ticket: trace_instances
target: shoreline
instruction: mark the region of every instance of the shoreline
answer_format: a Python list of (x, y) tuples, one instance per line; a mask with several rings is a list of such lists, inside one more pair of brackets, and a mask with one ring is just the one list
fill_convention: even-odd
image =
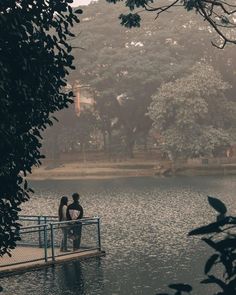
[(69, 163), (58, 165), (54, 167), (50, 167), (45, 165), (33, 169), (32, 174), (27, 176), (28, 180), (42, 181), (45, 180), (72, 180), (91, 179), (91, 180), (124, 178), (145, 177), (161, 177), (184, 176), (219, 176), (236, 175), (236, 164), (218, 165), (196, 166), (185, 165), (181, 167), (177, 167), (173, 170), (172, 166), (169, 163), (164, 166), (159, 164), (159, 165), (152, 162), (144, 161), (146, 162), (125, 162), (119, 163), (115, 162), (113, 163), (109, 162), (99, 163)]

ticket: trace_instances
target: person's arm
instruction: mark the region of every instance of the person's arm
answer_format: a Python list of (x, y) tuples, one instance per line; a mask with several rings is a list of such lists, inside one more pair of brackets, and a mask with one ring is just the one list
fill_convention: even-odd
[(62, 221), (66, 221), (67, 219), (67, 206), (64, 205), (62, 208)]
[(80, 214), (78, 218), (79, 219), (83, 218), (83, 209), (81, 205), (80, 204), (79, 212), (80, 210)]
[(66, 218), (67, 220), (71, 220), (71, 218), (69, 212), (69, 207), (68, 205), (66, 212)]

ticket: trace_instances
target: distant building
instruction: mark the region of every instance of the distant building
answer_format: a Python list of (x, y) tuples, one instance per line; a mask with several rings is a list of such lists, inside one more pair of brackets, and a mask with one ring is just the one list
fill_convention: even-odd
[(90, 85), (80, 85), (77, 83), (73, 88), (73, 89), (75, 96), (75, 111), (78, 117), (80, 114), (82, 111), (90, 109), (91, 110), (95, 109), (94, 108), (95, 102), (89, 86)]

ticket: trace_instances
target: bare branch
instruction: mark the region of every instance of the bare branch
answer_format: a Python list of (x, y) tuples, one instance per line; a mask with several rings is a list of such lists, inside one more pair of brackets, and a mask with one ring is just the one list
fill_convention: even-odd
[(180, 0), (175, 0), (175, 1), (170, 4), (171, 5), (156, 7), (152, 7), (148, 5), (145, 5), (145, 9), (148, 11), (153, 11), (157, 12), (158, 15), (163, 12), (168, 10), (172, 7), (176, 5)]
[[(224, 30), (236, 29), (236, 24), (227, 17), (232, 15), (236, 12), (236, 5), (231, 4), (226, 1), (216, 0), (197, 0), (192, 8), (187, 7), (188, 1), (183, 2), (180, 0), (174, 0), (170, 5), (166, 5), (155, 7), (151, 6), (147, 3), (144, 7), (146, 11), (156, 12), (156, 19), (162, 12), (167, 12), (173, 7), (180, 6), (184, 7), (188, 9), (195, 9), (197, 13), (199, 13), (203, 18), (206, 21), (210, 24), (223, 41), (222, 45), (218, 45), (212, 42), (213, 46), (222, 49), (227, 45), (225, 44), (229, 43), (236, 44), (236, 39), (232, 39), (227, 36), (227, 32)], [(234, 7), (235, 9), (230, 9)]]
[(201, 12), (201, 16), (202, 14), (204, 18), (214, 29), (223, 40), (223, 44), (222, 45), (218, 45), (213, 42), (212, 41), (212, 45), (220, 49), (223, 49), (227, 43), (231, 43), (236, 44), (236, 40), (231, 39), (227, 38), (225, 34), (219, 29), (219, 25), (208, 15), (205, 8), (202, 3), (203, 2), (208, 1), (210, 0), (203, 0), (205, 1), (198, 0), (198, 4), (199, 6), (198, 11)]

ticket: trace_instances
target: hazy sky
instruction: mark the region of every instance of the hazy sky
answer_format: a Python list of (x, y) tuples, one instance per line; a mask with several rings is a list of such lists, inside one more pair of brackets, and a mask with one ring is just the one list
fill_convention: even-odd
[(74, 0), (72, 6), (76, 6), (85, 5), (89, 4), (91, 1), (92, 0)]

